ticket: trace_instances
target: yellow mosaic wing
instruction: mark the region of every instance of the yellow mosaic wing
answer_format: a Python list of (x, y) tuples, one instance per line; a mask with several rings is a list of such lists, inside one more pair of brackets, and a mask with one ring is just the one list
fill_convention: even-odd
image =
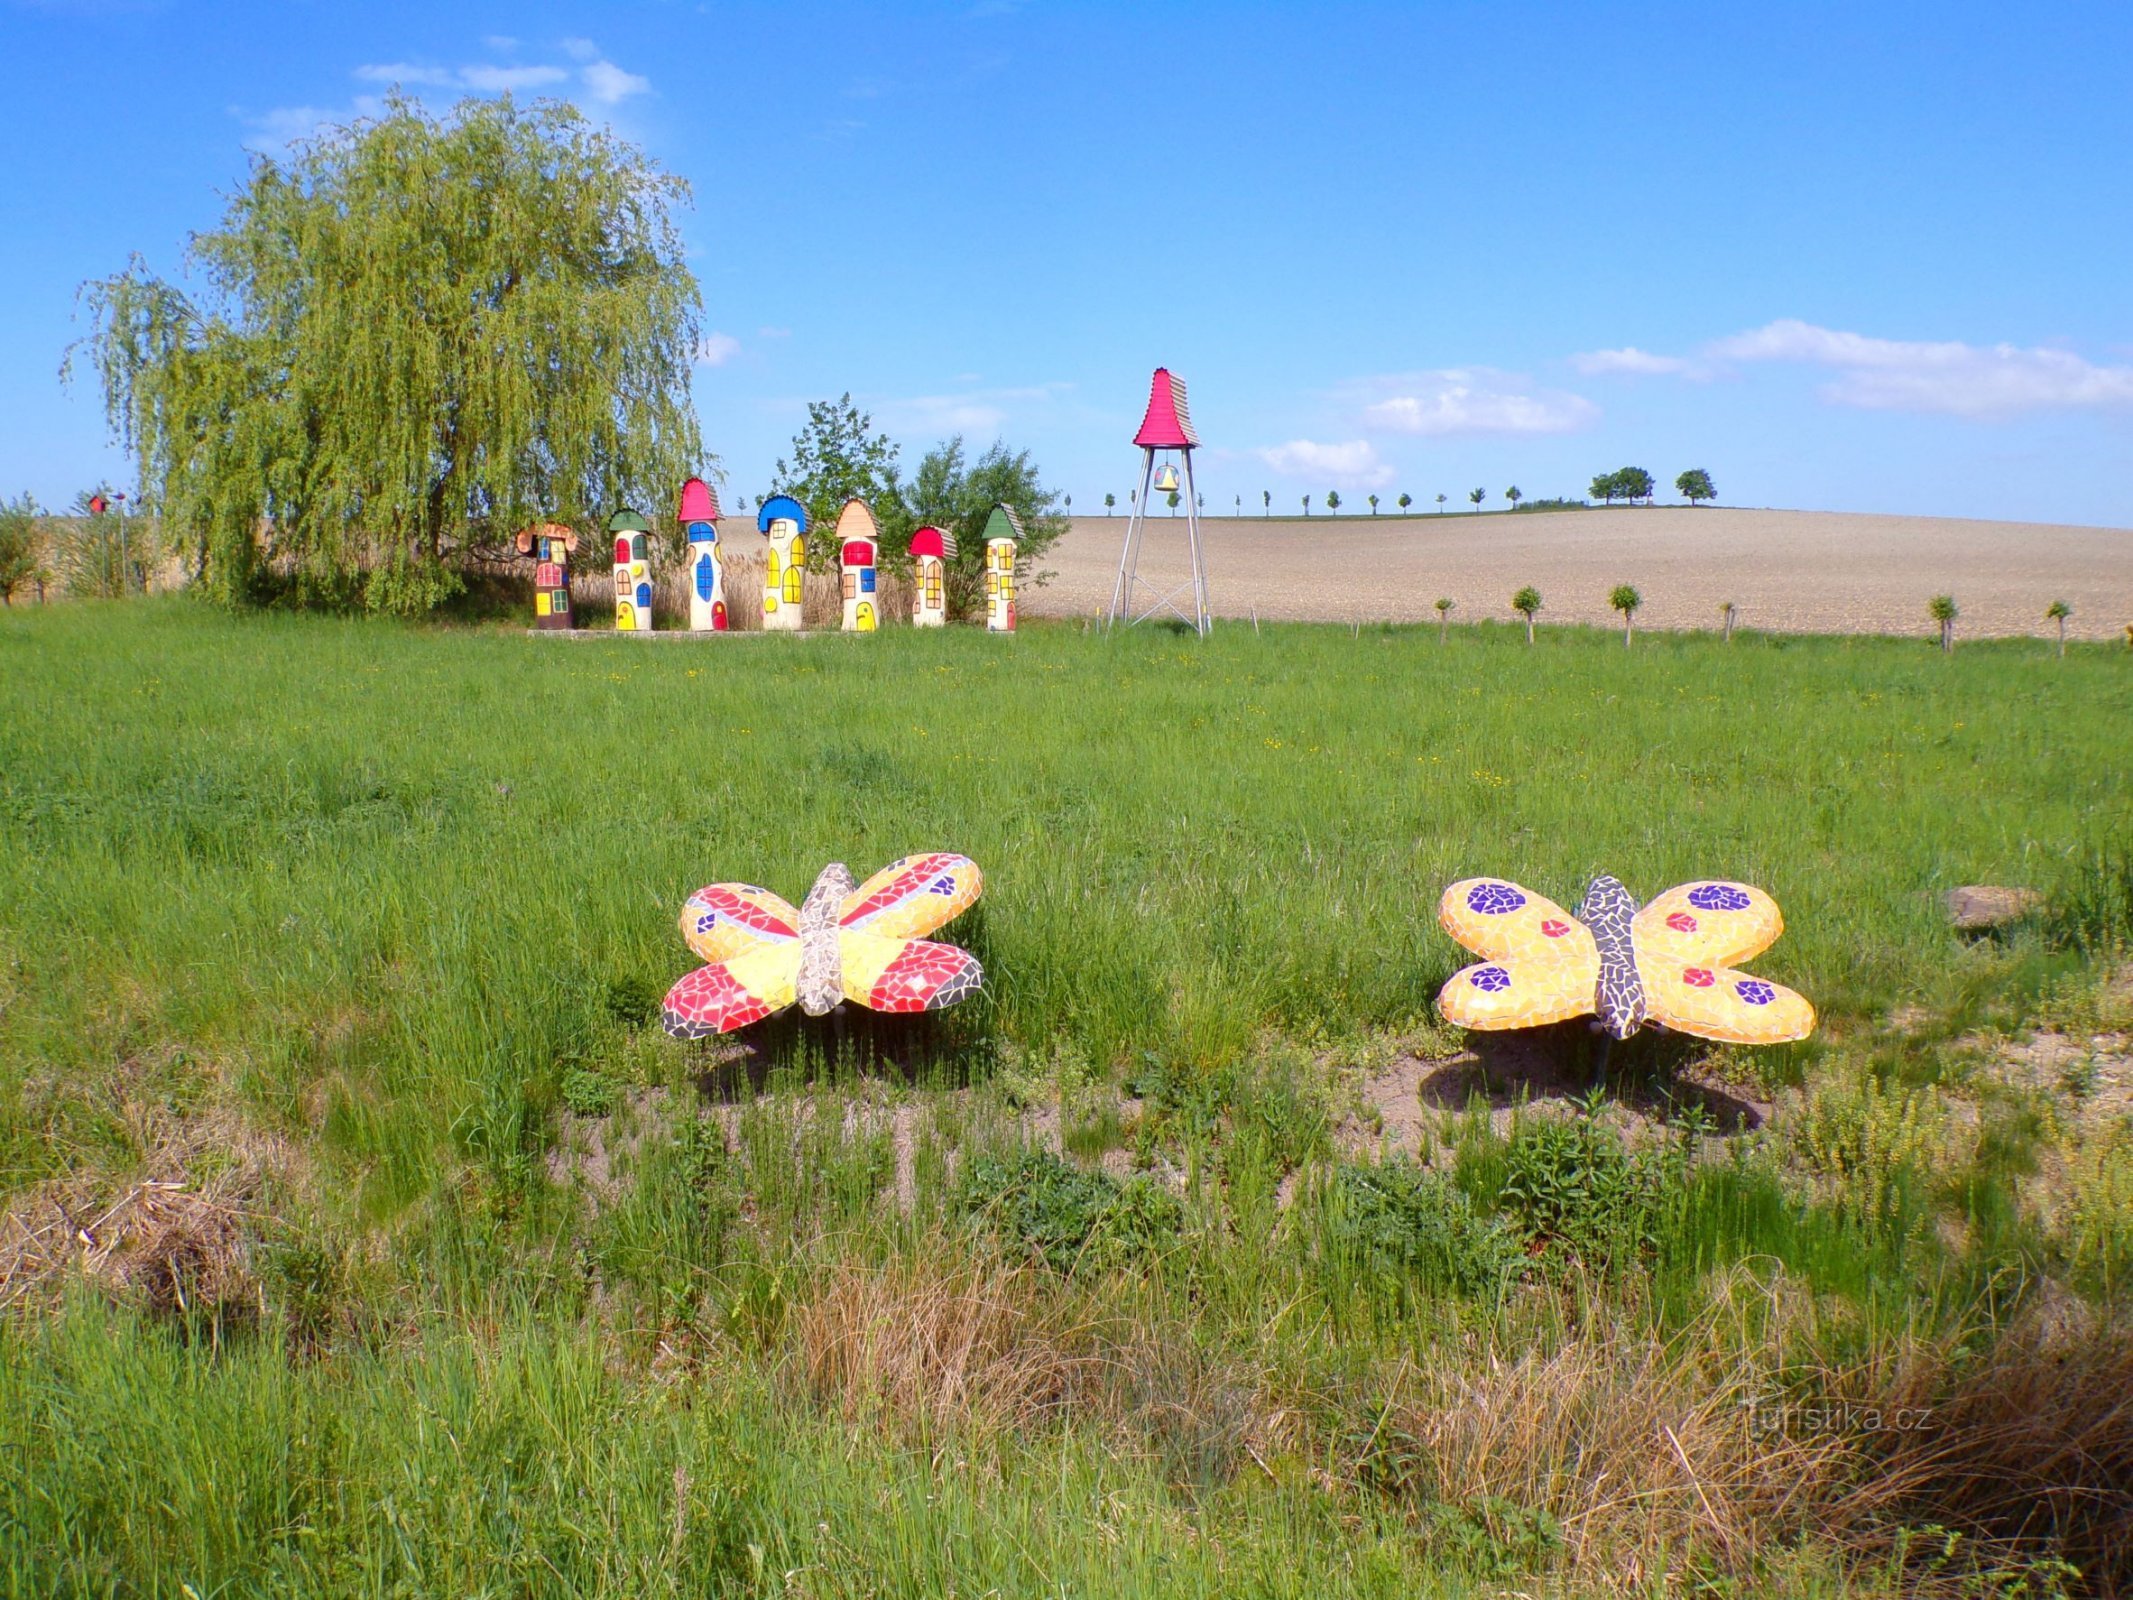
[(1539, 1026), (1592, 1012), (1599, 972), (1599, 954), (1590, 930), (1554, 902), (1505, 880), (1478, 878), (1451, 884), (1440, 901), (1439, 922), (1450, 936), (1485, 960), (1458, 971), (1441, 989), (1437, 1004), (1448, 1022), (1471, 1029), (1490, 1030)]
[(1795, 991), (1722, 965), (1688, 962), (1647, 951), (1640, 945), (1637, 951), (1638, 976), (1644, 991), (1649, 1019), (1674, 1031), (1723, 1042), (1761, 1045), (1804, 1039), (1815, 1025), (1813, 1005)]
[(1700, 880), (1671, 888), (1640, 910), (1631, 924), (1636, 951), (1688, 965), (1728, 966), (1747, 961), (1767, 949), (1781, 934), (1785, 923), (1773, 897), (1751, 885), (1717, 880)]
[(1599, 969), (1598, 955), (1588, 934), (1581, 949), (1568, 949), (1552, 962), (1536, 963), (1508, 960), (1480, 963), (1462, 969), (1445, 984), (1438, 997), (1438, 1009), (1450, 1024), (1478, 1031), (1537, 1027), (1594, 1012)]
[(1493, 961), (1518, 960), (1550, 965), (1572, 950), (1594, 951), (1591, 933), (1569, 913), (1549, 899), (1503, 879), (1475, 878), (1451, 884), (1440, 899), (1439, 920), (1446, 933), (1474, 954)]
[(685, 903), (677, 923), (692, 951), (705, 962), (720, 962), (759, 946), (798, 941), (798, 911), (780, 896), (752, 884), (724, 883), (700, 887)]
[(944, 925), (976, 901), (982, 890), (982, 874), (969, 858), (949, 852), (932, 852), (901, 858), (880, 870), (859, 886), (844, 900), (838, 924), (845, 929), (862, 929), (887, 938), (917, 939)]

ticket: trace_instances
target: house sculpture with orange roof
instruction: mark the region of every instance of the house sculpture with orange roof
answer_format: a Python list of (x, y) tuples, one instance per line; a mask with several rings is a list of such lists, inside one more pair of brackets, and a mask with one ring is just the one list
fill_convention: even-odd
[(839, 515), (835, 531), (840, 547), (843, 608), (843, 632), (874, 632), (878, 624), (877, 580), (877, 525), (869, 507), (859, 498), (848, 500)]

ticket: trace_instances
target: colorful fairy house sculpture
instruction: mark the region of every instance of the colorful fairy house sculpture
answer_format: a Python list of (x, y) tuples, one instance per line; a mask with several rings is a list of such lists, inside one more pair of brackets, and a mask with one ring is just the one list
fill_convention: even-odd
[(871, 632), (877, 629), (877, 561), (878, 529), (869, 507), (861, 499), (848, 500), (840, 513), (835, 531), (840, 547), (843, 606), (843, 632)]
[(607, 527), (614, 540), (614, 588), (617, 632), (645, 632), (653, 630), (653, 587), (650, 567), (649, 524), (634, 510), (624, 509), (613, 513)]
[(1004, 504), (996, 504), (984, 528), (986, 542), (985, 588), (987, 604), (987, 630), (994, 632), (1014, 632), (1016, 627), (1017, 609), (1015, 586), (1016, 553), (1023, 531), (1016, 511)]
[(857, 886), (841, 862), (825, 867), (798, 910), (769, 889), (726, 882), (701, 888), (686, 901), (678, 925), (691, 950), (708, 964), (675, 982), (662, 1003), (665, 1031), (684, 1040), (730, 1032), (798, 1003), (807, 1015), (820, 1017), (847, 1001), (878, 1012), (909, 1013), (942, 1009), (973, 994), (984, 980), (980, 963), (965, 950), (923, 938), (971, 906), (982, 892), (982, 877), (975, 863), (958, 854), (935, 852), (899, 859)]
[(799, 631), (803, 624), (804, 579), (809, 518), (805, 506), (788, 495), (775, 495), (763, 501), (758, 512), (758, 526), (769, 542), (765, 565), (764, 628), (770, 631)]
[(946, 584), (946, 562), (955, 557), (957, 546), (953, 534), (929, 525), (915, 530), (910, 548), (914, 563), (913, 582), (913, 624), (919, 627), (943, 627), (946, 622), (945, 588)]
[(1444, 890), (1438, 920), (1452, 939), (1484, 959), (1457, 972), (1440, 990), (1438, 1009), (1454, 1025), (1479, 1030), (1526, 1028), (1591, 1015), (1597, 1029), (1614, 1039), (1626, 1039), (1647, 1023), (1707, 1039), (1744, 1044), (1774, 1044), (1805, 1038), (1814, 1028), (1815, 1010), (1799, 993), (1735, 968), (1768, 948), (1784, 930), (1777, 903), (1759, 888), (1726, 881), (1698, 881), (1671, 889), (1640, 910), (1619, 880), (1603, 875), (1592, 881), (1576, 915), (1515, 883), (1489, 878), (1464, 879)]
[(519, 553), (535, 560), (535, 627), (541, 629), (570, 629), (573, 625), (570, 597), (568, 558), (577, 548), (577, 533), (561, 524), (543, 523), (518, 531), (513, 540)]
[(690, 628), (695, 631), (728, 631), (728, 618), (718, 548), (717, 520), (721, 514), (714, 490), (700, 478), (691, 478), (683, 485), (678, 514), (687, 543), (690, 610)]

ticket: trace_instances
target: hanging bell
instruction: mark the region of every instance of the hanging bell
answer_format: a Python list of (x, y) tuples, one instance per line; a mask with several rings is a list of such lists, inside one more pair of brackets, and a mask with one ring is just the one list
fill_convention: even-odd
[(1178, 472), (1174, 466), (1166, 462), (1158, 471), (1154, 483), (1156, 492), (1165, 494), (1175, 492), (1179, 489), (1180, 483)]

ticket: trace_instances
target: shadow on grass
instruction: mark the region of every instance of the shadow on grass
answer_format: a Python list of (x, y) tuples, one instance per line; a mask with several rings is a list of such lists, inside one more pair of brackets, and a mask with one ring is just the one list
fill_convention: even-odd
[(1583, 1019), (1530, 1030), (1469, 1033), (1466, 1056), (1447, 1063), (1423, 1079), (1417, 1092), (1425, 1105), (1454, 1111), (1466, 1108), (1478, 1094), (1494, 1109), (1507, 1109), (1526, 1102), (1582, 1100), (1595, 1089), (1647, 1120), (1670, 1121), (1699, 1110), (1712, 1130), (1728, 1135), (1761, 1128), (1769, 1111), (1743, 1095), (1687, 1075), (1713, 1052), (1709, 1043), (1688, 1036), (1649, 1030), (1611, 1046), (1603, 1061), (1599, 1039)]

